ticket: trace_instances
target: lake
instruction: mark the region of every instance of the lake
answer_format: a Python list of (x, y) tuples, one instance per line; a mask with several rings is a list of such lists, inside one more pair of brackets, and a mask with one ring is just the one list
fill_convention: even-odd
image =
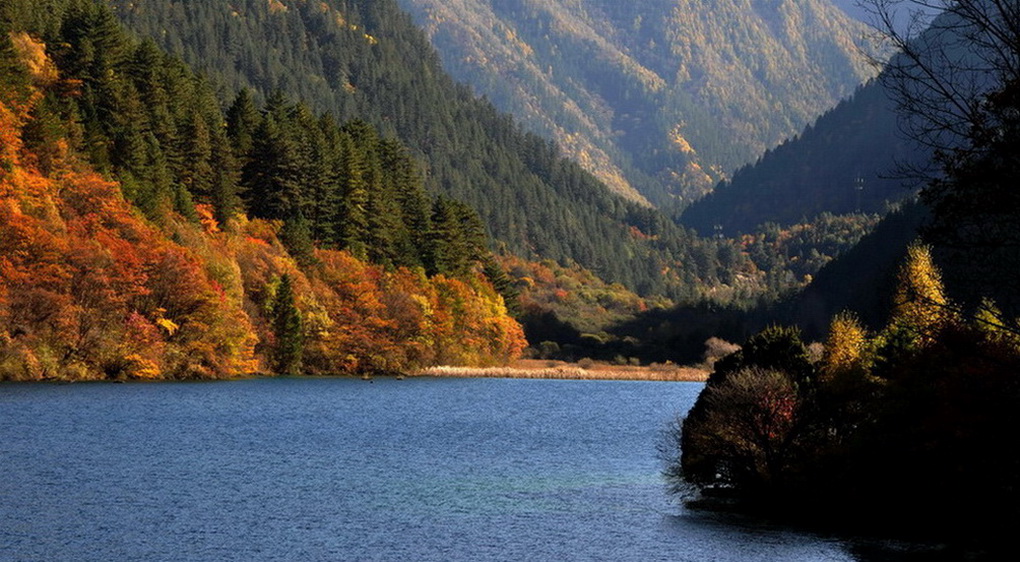
[(829, 536), (733, 517), (688, 510), (667, 496), (655, 447), (666, 424), (693, 404), (701, 383), (457, 379), (359, 380), (298, 378), (205, 383), (149, 384), (0, 385), (0, 560), (95, 561), (132, 560), (413, 560), (858, 561), (915, 559), (914, 547)]

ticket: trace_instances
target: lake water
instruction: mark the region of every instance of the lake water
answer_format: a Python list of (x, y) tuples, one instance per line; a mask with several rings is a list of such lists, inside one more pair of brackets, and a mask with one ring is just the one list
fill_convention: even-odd
[(655, 448), (665, 424), (691, 406), (702, 385), (691, 383), (453, 379), (362, 380), (266, 379), (218, 383), (152, 384), (0, 385), (0, 560), (95, 561), (148, 560), (392, 560), (833, 561), (893, 560), (912, 551), (687, 510), (666, 495)]

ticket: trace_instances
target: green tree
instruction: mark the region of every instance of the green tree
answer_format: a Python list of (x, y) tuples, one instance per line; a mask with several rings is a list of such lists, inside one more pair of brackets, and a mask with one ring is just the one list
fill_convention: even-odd
[(259, 124), (247, 162), (242, 169), (242, 182), (249, 212), (258, 218), (283, 219), (296, 215), (301, 205), (301, 186), (299, 182), (296, 146), (283, 128), (286, 124), (278, 122), (273, 115), (267, 114), (266, 118)]
[(339, 164), (336, 174), (340, 197), (335, 222), (339, 226), (338, 233), (340, 247), (347, 249), (357, 256), (363, 258), (367, 256), (366, 242), (368, 227), (368, 169), (365, 154), (345, 130), (339, 138)]
[(273, 367), (276, 373), (282, 375), (295, 375), (300, 374), (304, 343), (303, 324), (301, 314), (295, 303), (295, 295), (293, 290), (291, 277), (285, 273), (281, 278), (274, 297), (270, 311), (270, 317), (275, 343), (272, 353)]
[(182, 168), (181, 175), (181, 183), (193, 196), (201, 201), (210, 202), (212, 198), (213, 185), (216, 180), (214, 169), (212, 163), (213, 152), (212, 137), (209, 126), (201, 114), (196, 110), (186, 124), (182, 135), (183, 145), (182, 150), (183, 160), (187, 163)]
[(261, 117), (254, 103), (250, 90), (244, 88), (239, 91), (226, 114), (227, 133), (232, 143), (235, 155), (244, 164), (252, 150), (257, 129), (261, 121)]
[(473, 264), (482, 259), (486, 253), (484, 228), (476, 213), (464, 204), (441, 196), (434, 204), (431, 220), (431, 228), (427, 241), (429, 254), (426, 263), (426, 269), (431, 274), (441, 274), (455, 276), (462, 276), (468, 273)]

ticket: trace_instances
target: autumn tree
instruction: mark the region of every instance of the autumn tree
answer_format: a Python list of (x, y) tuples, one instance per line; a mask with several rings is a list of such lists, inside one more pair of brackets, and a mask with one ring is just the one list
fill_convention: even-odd
[(825, 344), (822, 371), (825, 377), (829, 379), (836, 378), (842, 375), (863, 369), (867, 351), (868, 341), (867, 332), (855, 314), (848, 312), (843, 312), (834, 317), (830, 323), (829, 334)]
[(903, 331), (910, 340), (921, 346), (926, 345), (934, 341), (940, 331), (953, 317), (951, 306), (943, 285), (940, 271), (933, 261), (930, 248), (924, 245), (915, 243), (908, 247), (906, 260), (899, 273), (890, 326), (892, 331)]
[(747, 367), (734, 372), (721, 383), (706, 388), (698, 399), (701, 409), (698, 415), (691, 415), (684, 421), (681, 447), (683, 475), (692, 483), (736, 486), (744, 493), (750, 495), (773, 491), (780, 486), (791, 462), (796, 438), (800, 401), (797, 388), (787, 373), (770, 369)]

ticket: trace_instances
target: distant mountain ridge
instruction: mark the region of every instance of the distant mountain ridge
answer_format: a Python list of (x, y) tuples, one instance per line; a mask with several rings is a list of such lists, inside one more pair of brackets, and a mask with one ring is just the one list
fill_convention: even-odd
[[(910, 2), (901, 9), (895, 10), (892, 14), (892, 20), (897, 30), (905, 33), (911, 25), (912, 15), (915, 11), (920, 14), (926, 19), (929, 15), (933, 15), (939, 12), (939, 8), (936, 4), (926, 5), (922, 2)], [(832, 0), (833, 3), (852, 17), (870, 26), (878, 24), (874, 7), (870, 2), (858, 0)]]
[(867, 27), (851, 19), (828, 0), (784, 0), (765, 2), (746, 0), (681, 1), (673, 0), (564, 0), (499, 2), (491, 0), (399, 0), (429, 35), (448, 71), (540, 134), (555, 139), (567, 153), (619, 193), (637, 201), (645, 198), (658, 205), (690, 200), (708, 191), (716, 181), (791, 135), (846, 96), (873, 73), (856, 51)]

